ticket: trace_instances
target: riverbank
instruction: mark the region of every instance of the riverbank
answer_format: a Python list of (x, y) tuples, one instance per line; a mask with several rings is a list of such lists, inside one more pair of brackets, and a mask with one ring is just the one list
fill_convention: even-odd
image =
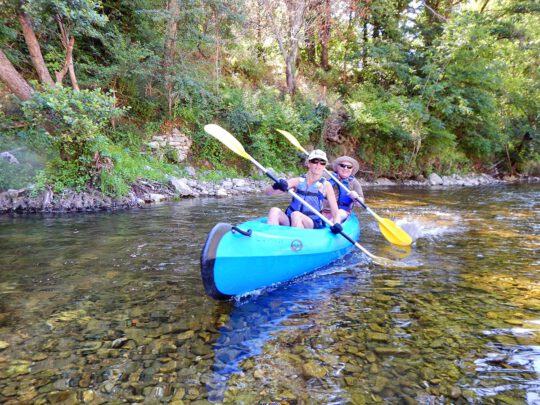
[[(68, 190), (56, 194), (51, 188), (37, 194), (30, 188), (15, 190), (9, 190), (0, 193), (0, 214), (18, 213), (77, 212), (88, 212), (104, 210), (126, 209), (147, 207), (160, 202), (184, 198), (213, 197), (219, 198), (245, 194), (260, 193), (271, 183), (268, 179), (259, 180), (248, 178), (226, 179), (214, 182), (200, 180), (193, 169), (191, 178), (180, 178), (170, 177), (167, 183), (162, 183), (140, 180), (133, 184), (130, 192), (127, 196), (119, 197), (110, 197), (97, 190), (88, 190), (80, 192)], [(364, 188), (386, 186), (426, 187), (435, 188), (486, 186), (499, 184), (518, 183), (528, 182), (533, 183), (540, 183), (540, 177), (529, 177), (507, 176), (500, 179), (484, 174), (441, 176), (435, 173), (426, 178), (420, 178), (413, 180), (395, 181), (385, 178), (380, 178), (373, 181), (359, 180)]]

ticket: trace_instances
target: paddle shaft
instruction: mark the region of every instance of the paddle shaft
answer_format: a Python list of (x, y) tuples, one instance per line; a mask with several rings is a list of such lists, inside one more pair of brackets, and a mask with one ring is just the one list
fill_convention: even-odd
[[(363, 203), (360, 198), (354, 199), (370, 214), (379, 222), (379, 228), (384, 237), (389, 241), (398, 245), (407, 246), (412, 243), (412, 238), (402, 229), (390, 220), (379, 216)], [(286, 131), (278, 129), (276, 130), (286, 137), (288, 141), (305, 154), (309, 155), (308, 153), (293, 135)], [(350, 194), (350, 190), (342, 183), (330, 172), (325, 169), (325, 172), (345, 190)]]
[[(350, 191), (347, 186), (342, 183), (334, 174), (326, 169), (324, 169), (325, 173), (331, 177), (334, 181), (348, 193), (350, 193)], [(362, 202), (360, 198), (356, 198), (355, 201), (357, 202), (366, 210), (379, 221), (382, 219), (378, 216), (378, 215)]]

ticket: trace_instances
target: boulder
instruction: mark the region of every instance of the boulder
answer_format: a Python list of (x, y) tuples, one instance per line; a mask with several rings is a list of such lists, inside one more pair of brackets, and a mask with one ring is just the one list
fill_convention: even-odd
[(179, 179), (174, 177), (170, 177), (169, 180), (170, 185), (172, 186), (177, 194), (182, 197), (193, 196), (196, 194), (192, 189), (186, 182), (184, 179)]
[(3, 160), (4, 160), (11, 164), (19, 164), (19, 162), (17, 158), (12, 154), (9, 152), (1, 152), (0, 155), (0, 159)]
[(378, 178), (375, 180), (375, 184), (378, 185), (387, 186), (394, 185), (394, 182), (386, 178)]
[(429, 175), (428, 180), (429, 184), (433, 186), (436, 185), (443, 185), (443, 181), (441, 177), (437, 174), (435, 173), (433, 173)]

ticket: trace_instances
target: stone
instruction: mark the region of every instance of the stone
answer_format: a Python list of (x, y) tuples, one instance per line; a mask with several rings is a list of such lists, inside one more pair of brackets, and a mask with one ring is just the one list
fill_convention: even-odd
[(394, 185), (395, 183), (392, 181), (386, 178), (378, 178), (375, 180), (375, 184), (379, 185), (386, 186)]
[(302, 368), (305, 376), (311, 378), (311, 377), (318, 378), (324, 378), (327, 374), (328, 372), (325, 367), (322, 366), (313, 361), (308, 361), (310, 362), (305, 363)]
[(9, 152), (1, 152), (0, 155), (0, 159), (3, 160), (7, 161), (10, 164), (18, 164), (20, 163), (16, 157), (12, 154)]
[(429, 184), (433, 186), (436, 185), (443, 185), (443, 180), (438, 174), (434, 173), (433, 173), (429, 175), (428, 180)]
[(223, 188), (221, 187), (215, 192), (217, 197), (226, 197), (228, 196), (227, 191)]

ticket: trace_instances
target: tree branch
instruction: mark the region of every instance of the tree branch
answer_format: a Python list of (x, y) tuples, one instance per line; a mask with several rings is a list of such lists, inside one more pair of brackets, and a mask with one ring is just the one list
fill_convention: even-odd
[(56, 79), (56, 83), (61, 84), (67, 72), (69, 72), (71, 82), (74, 90), (78, 91), (80, 90), (74, 69), (73, 56), (73, 52), (75, 40), (73, 36), (69, 37), (69, 33), (66, 29), (61, 16), (57, 15), (55, 18), (58, 24), (61, 36), (61, 42), (64, 47), (66, 51), (65, 62), (63, 67), (60, 71), (55, 73)]

